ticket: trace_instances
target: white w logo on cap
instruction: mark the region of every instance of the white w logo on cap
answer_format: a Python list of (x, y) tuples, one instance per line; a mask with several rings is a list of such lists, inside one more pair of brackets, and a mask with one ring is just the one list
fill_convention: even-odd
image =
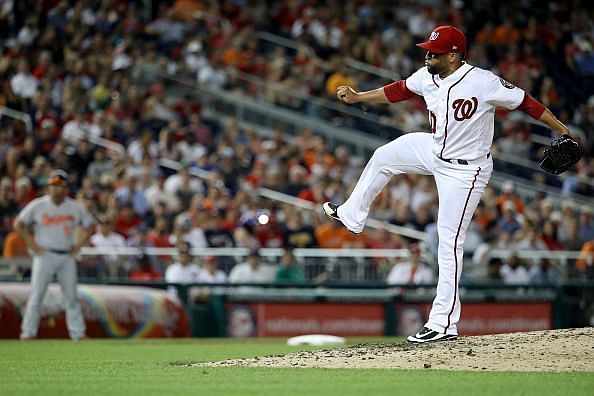
[(439, 35), (439, 32), (432, 32), (429, 38), (429, 40), (433, 41), (436, 40)]

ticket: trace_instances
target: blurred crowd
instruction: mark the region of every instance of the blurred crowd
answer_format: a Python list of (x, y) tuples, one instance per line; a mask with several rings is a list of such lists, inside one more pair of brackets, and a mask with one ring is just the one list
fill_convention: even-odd
[[(14, 217), (25, 204), (44, 192), (50, 169), (63, 168), (69, 172), (70, 193), (96, 217), (99, 226), (91, 242), (96, 247), (178, 247), (178, 257), (141, 256), (123, 260), (108, 255), (81, 261), (80, 276), (162, 279), (183, 257), (182, 241), (191, 247), (300, 248), (406, 248), (411, 241), (379, 228), (355, 237), (337, 223), (299, 209), (260, 198), (255, 191), (262, 186), (316, 203), (344, 201), (365, 164), (345, 147), (328, 147), (324, 139), (306, 128), (290, 139), (279, 125), (266, 137), (256, 128), (241, 128), (237, 119), (209, 119), (201, 113), (200, 98), (174, 96), (158, 76), (190, 73), (202, 84), (216, 89), (238, 91), (299, 111), (312, 112), (303, 99), (278, 92), (312, 95), (332, 102), (337, 85), (350, 84), (359, 89), (377, 88), (377, 78), (347, 68), (342, 60), (347, 57), (390, 70), (404, 78), (421, 65), (422, 55), (413, 46), (441, 22), (462, 26), (471, 41), (469, 62), (495, 71), (540, 99), (581, 137), (586, 151), (575, 178), (567, 178), (563, 189), (592, 196), (592, 186), (583, 180), (593, 176), (592, 139), (586, 139), (594, 120), (592, 21), (583, 2), (543, 2), (526, 7), (483, 1), (466, 9), (464, 2), (302, 1), (155, 1), (153, 9), (142, 9), (144, 2), (117, 0), (58, 1), (54, 0), (5, 0), (0, 7), (0, 35), (4, 38), (0, 62), (0, 105), (27, 113), (33, 122), (30, 134), (22, 121), (4, 117), (0, 118), (0, 234), (5, 258), (26, 256), (24, 245), (11, 229)], [(465, 242), (469, 277), (508, 280), (512, 264), (533, 274), (545, 267), (557, 277), (593, 278), (594, 218), (590, 206), (577, 206), (569, 199), (558, 208), (545, 194), (528, 202), (522, 199), (511, 182), (499, 190), (488, 187)], [(396, 176), (375, 202), (371, 217), (429, 233), (433, 240), (425, 247), (431, 258), (434, 249), (437, 196), (432, 179), (416, 175)], [(502, 113), (494, 149), (528, 158), (535, 155), (529, 136), (537, 128)], [(491, 261), (488, 251), (499, 248), (523, 250), (583, 250), (583, 258), (561, 267), (553, 262), (531, 262), (514, 258)], [(412, 101), (404, 104), (374, 109), (408, 130), (427, 129), (423, 103)], [(298, 50), (262, 44), (254, 33), (264, 30), (297, 41)], [(386, 277), (393, 261), (371, 260), (378, 277)], [(238, 72), (260, 78), (266, 85), (247, 83)], [(226, 277), (232, 273), (236, 263), (218, 262)], [(160, 166), (160, 160), (176, 161), (180, 169)], [(104, 142), (118, 143), (126, 149), (124, 153)], [(310, 279), (323, 273), (306, 274)]]

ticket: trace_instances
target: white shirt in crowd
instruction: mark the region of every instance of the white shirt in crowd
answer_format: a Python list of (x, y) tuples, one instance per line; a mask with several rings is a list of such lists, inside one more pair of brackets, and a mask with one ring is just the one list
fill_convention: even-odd
[(184, 284), (198, 282), (202, 269), (196, 264), (191, 263), (185, 266), (177, 262), (172, 264), (166, 269), (165, 276), (165, 281), (172, 283), (182, 283)]
[(30, 74), (18, 73), (11, 78), (10, 82), (11, 88), (14, 94), (20, 97), (27, 99), (33, 98), (37, 90), (38, 84), (38, 80), (34, 76)]
[(205, 146), (199, 143), (195, 143), (191, 144), (185, 141), (180, 141), (177, 146), (181, 154), (181, 160), (188, 162), (194, 162), (198, 160), (207, 154), (208, 150)]
[[(181, 235), (183, 241), (188, 243), (194, 248), (203, 248), (208, 247), (208, 242), (202, 229), (194, 226), (191, 230)], [(175, 234), (171, 234), (169, 238), (170, 243), (174, 246), (177, 244), (177, 238)]]
[(117, 248), (122, 247), (126, 247), (126, 241), (124, 237), (120, 234), (116, 232), (110, 232), (107, 236), (99, 232), (97, 232), (91, 236), (90, 243), (95, 247), (115, 247)]
[[(129, 146), (127, 151), (129, 156), (134, 164), (140, 164), (145, 154), (145, 149), (144, 149), (140, 140), (136, 139), (136, 140), (132, 141)], [(152, 159), (158, 158), (158, 144), (155, 142), (151, 142), (148, 148), (148, 154)]]
[[(419, 264), (415, 270), (411, 263), (407, 262), (403, 262), (395, 265), (387, 276), (386, 283), (392, 285), (415, 284), (429, 284), (433, 282), (434, 278), (432, 270), (423, 264)], [(412, 281), (410, 280), (412, 275)]]
[[(164, 187), (165, 191), (172, 194), (176, 194), (181, 188), (183, 183), (183, 179), (181, 175), (177, 174), (172, 174), (174, 175), (169, 176), (165, 182)], [(203, 193), (204, 188), (201, 182), (195, 177), (191, 177), (189, 184), (189, 190), (195, 193)]]
[[(165, 272), (165, 281), (169, 283), (175, 283), (186, 284), (198, 282), (199, 280), (200, 272), (203, 270), (196, 264), (191, 263), (185, 266), (177, 262), (168, 266)], [(178, 297), (177, 288), (174, 286), (169, 286), (168, 291), (173, 297)]]
[(161, 189), (156, 182), (146, 189), (145, 194), (146, 199), (150, 207), (153, 208), (160, 202), (164, 202), (167, 206), (172, 212), (176, 212), (180, 209), (180, 204), (179, 200), (175, 194), (171, 192), (164, 189)]
[(201, 269), (200, 274), (199, 272), (198, 280), (199, 282), (210, 283), (225, 283), (227, 280), (227, 276), (225, 272), (221, 270), (216, 270), (214, 274), (212, 274), (204, 269)]
[(266, 283), (274, 281), (275, 272), (275, 268), (269, 268), (265, 265), (261, 264), (254, 270), (247, 261), (236, 265), (231, 271), (229, 277), (230, 283)]
[(500, 274), (504, 283), (512, 285), (526, 284), (530, 283), (530, 272), (525, 266), (521, 265), (517, 266), (515, 269), (508, 265), (509, 264), (504, 264), (500, 270)]
[(102, 133), (101, 129), (98, 125), (84, 121), (80, 122), (74, 119), (65, 124), (62, 131), (62, 138), (72, 143), (76, 143), (80, 140), (90, 140), (95, 139), (101, 137)]

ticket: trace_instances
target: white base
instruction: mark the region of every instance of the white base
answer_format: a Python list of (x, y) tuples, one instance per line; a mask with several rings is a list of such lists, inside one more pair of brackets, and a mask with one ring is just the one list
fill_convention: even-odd
[(287, 344), (291, 346), (306, 345), (322, 346), (325, 345), (341, 345), (346, 343), (346, 338), (336, 336), (319, 334), (311, 334), (309, 335), (305, 335), (293, 337), (287, 340)]

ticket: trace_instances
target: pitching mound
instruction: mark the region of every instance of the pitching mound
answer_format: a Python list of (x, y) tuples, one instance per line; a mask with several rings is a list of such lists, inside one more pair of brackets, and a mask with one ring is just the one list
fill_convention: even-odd
[(363, 344), (345, 348), (300, 352), (256, 358), (230, 360), (197, 365), (219, 366), (300, 367), (335, 368), (365, 368), (430, 369), (484, 371), (594, 371), (594, 328), (582, 328), (482, 336), (466, 336), (454, 341), (423, 345), (386, 343), (382, 344)]

